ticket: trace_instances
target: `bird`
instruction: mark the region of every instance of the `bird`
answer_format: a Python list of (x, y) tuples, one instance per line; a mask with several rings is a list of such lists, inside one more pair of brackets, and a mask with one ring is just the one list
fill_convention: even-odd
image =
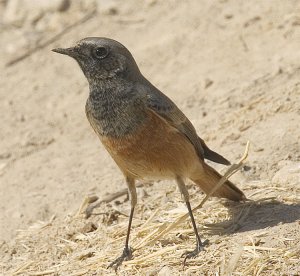
[[(196, 238), (196, 249), (186, 252), (184, 262), (190, 258), (195, 258), (204, 248), (205, 244), (200, 237), (193, 214), (188, 191), (185, 183), (188, 178), (207, 194), (213, 189), (221, 178), (220, 174), (213, 168), (205, 162), (205, 159), (225, 165), (231, 165), (228, 160), (208, 147), (203, 139), (199, 137), (193, 125), (175, 103), (152, 84), (144, 77), (130, 51), (118, 41), (103, 37), (87, 37), (77, 42), (74, 46), (67, 48), (56, 48), (51, 51), (69, 56), (76, 60), (87, 80), (89, 85), (89, 94), (85, 108), (87, 119), (102, 143), (123, 174), (129, 191), (131, 204), (128, 226), (124, 249), (120, 257), (110, 263), (109, 267), (117, 270), (123, 261), (133, 258), (133, 250), (129, 244), (129, 239), (134, 212), (137, 202), (136, 181), (145, 179), (152, 180), (172, 179), (176, 181), (183, 199), (185, 201)], [(233, 201), (244, 201), (246, 198), (243, 192), (228, 179), (212, 196), (226, 198)]]

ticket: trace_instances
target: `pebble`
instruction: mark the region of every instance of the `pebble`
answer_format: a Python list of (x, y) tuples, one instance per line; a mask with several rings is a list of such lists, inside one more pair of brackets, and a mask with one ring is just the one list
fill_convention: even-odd
[(102, 14), (111, 15), (113, 15), (118, 14), (119, 10), (118, 9), (120, 2), (120, 0), (97, 0), (96, 4), (97, 6), (97, 11)]
[(168, 266), (164, 266), (158, 273), (157, 275), (160, 276), (165, 276), (174, 275), (171, 270)]
[(6, 5), (6, 7), (4, 11), (2, 20), (3, 24), (8, 25), (13, 25), (17, 27), (21, 27), (23, 25), (25, 18), (26, 14), (24, 10), (20, 7), (23, 6), (21, 3), (22, 0), (9, 0)]
[(81, 0), (80, 3), (80, 10), (87, 12), (94, 10), (97, 8), (97, 0), (91, 0), (87, 1), (85, 0)]
[(207, 89), (208, 88), (214, 83), (213, 80), (212, 80), (208, 78), (207, 77), (204, 81), (204, 88)]
[(44, 1), (36, 0), (9, 0), (5, 8), (3, 16), (2, 21), (5, 25), (13, 25), (17, 27), (21, 27), (24, 25), (25, 21), (33, 24), (37, 22), (42, 18), (45, 13), (50, 12), (64, 12), (69, 8), (70, 4), (70, 0), (42, 0)]
[(272, 179), (272, 183), (277, 184), (286, 185), (284, 184), (299, 185), (300, 183), (300, 162), (284, 161), (279, 163), (279, 167), (280, 165), (282, 167), (277, 171)]
[(7, 165), (7, 163), (0, 163), (0, 174), (2, 170), (3, 172), (4, 169)]
[(22, 5), (26, 10), (31, 12), (33, 10), (40, 10), (46, 12), (63, 12), (67, 10), (69, 8), (70, 4), (70, 0), (42, 0), (44, 1), (36, 0), (23, 0), (23, 5)]

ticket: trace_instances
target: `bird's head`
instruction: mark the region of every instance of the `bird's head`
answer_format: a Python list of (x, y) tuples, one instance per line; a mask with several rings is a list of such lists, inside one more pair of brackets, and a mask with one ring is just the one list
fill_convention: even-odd
[(57, 48), (52, 50), (52, 51), (72, 57), (77, 61), (90, 84), (94, 84), (96, 82), (102, 82), (117, 77), (130, 79), (134, 80), (139, 74), (139, 70), (134, 59), (129, 51), (120, 43), (114, 40), (106, 38), (89, 37), (81, 40), (76, 43), (75, 46), (68, 48)]

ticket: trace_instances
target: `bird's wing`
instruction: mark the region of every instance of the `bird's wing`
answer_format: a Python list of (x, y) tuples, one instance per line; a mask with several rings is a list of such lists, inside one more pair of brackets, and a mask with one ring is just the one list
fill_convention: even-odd
[(204, 151), (204, 158), (214, 162), (226, 165), (230, 165), (231, 163), (226, 158), (214, 151), (210, 149), (200, 137), (198, 137), (201, 143), (202, 147)]
[(151, 85), (151, 91), (146, 92), (146, 106), (167, 121), (172, 126), (185, 136), (191, 142), (195, 149), (200, 159), (208, 159), (214, 162), (227, 165), (231, 163), (222, 156), (215, 152), (209, 149), (203, 140), (198, 136), (194, 127), (192, 124), (184, 114), (168, 97)]
[(151, 87), (151, 91), (146, 94), (146, 103), (147, 107), (153, 111), (167, 121), (171, 126), (175, 128), (187, 138), (191, 142), (195, 149), (200, 159), (204, 160), (204, 151), (195, 129), (192, 124), (178, 107), (165, 95), (154, 87)]

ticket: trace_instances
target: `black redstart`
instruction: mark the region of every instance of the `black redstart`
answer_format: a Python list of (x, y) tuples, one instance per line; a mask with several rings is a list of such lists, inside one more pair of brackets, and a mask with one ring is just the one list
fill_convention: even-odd
[[(74, 47), (53, 49), (54, 52), (67, 55), (75, 59), (81, 68), (89, 83), (90, 91), (86, 104), (86, 115), (93, 129), (124, 175), (131, 197), (131, 209), (125, 247), (121, 256), (111, 263), (110, 267), (117, 269), (122, 262), (132, 257), (132, 251), (129, 245), (129, 239), (132, 219), (137, 199), (135, 181), (139, 179), (175, 179), (187, 206), (196, 237), (196, 249), (186, 253), (186, 259), (195, 257), (203, 248), (203, 244), (199, 236), (189, 200), (189, 194), (184, 182), (186, 178), (190, 179), (206, 193), (209, 193), (221, 178), (220, 174), (206, 163), (204, 159), (227, 165), (230, 165), (229, 161), (217, 153), (211, 150), (197, 134), (195, 128), (179, 108), (165, 95), (156, 88), (143, 76), (130, 52), (119, 42), (106, 38), (89, 37), (81, 40)], [(214, 196), (227, 198), (234, 201), (245, 200), (245, 195), (232, 183), (228, 180), (220, 189), (215, 192)]]

